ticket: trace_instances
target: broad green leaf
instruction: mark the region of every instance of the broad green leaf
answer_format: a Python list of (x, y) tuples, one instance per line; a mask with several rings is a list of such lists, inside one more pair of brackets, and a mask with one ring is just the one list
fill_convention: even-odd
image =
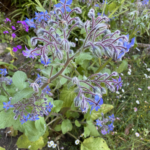
[(52, 108), (52, 112), (59, 112), (60, 111), (62, 107), (64, 102), (61, 100), (54, 100), (53, 104), (54, 102), (54, 107)]
[(21, 132), (25, 133), (25, 134), (28, 138), (31, 141), (35, 141), (39, 139), (40, 137), (44, 135), (46, 128), (45, 122), (44, 120), (43, 122), (44, 118), (40, 117), (40, 119), (36, 121), (27, 121), (26, 123), (22, 124), (20, 122), (19, 118), (16, 120), (14, 120), (14, 118), (15, 114), (14, 114), (12, 109), (7, 110), (9, 111), (4, 111), (4, 110), (0, 112), (0, 117), (2, 121), (0, 123), (0, 129), (3, 129), (4, 128), (13, 126), (14, 130), (19, 130)]
[(14, 96), (11, 101), (11, 104), (15, 104), (16, 103), (24, 98), (28, 98), (34, 93), (33, 89), (29, 88), (26, 88), (21, 91), (17, 92)]
[(0, 150), (5, 150), (5, 148), (0, 147)]
[(84, 53), (86, 52), (82, 52), (81, 54), (80, 52), (80, 56), (79, 54), (75, 59), (76, 64), (84, 65), (83, 64), (84, 60), (91, 60), (92, 58), (91, 54), (88, 52)]
[(118, 66), (117, 72), (120, 73), (127, 69), (128, 67), (128, 62), (125, 60), (123, 60), (119, 67)]
[(0, 95), (0, 111), (4, 109), (3, 106), (3, 102), (7, 102), (8, 101), (7, 97), (6, 97), (2, 95)]
[(89, 121), (87, 121), (87, 128), (89, 129), (90, 133), (91, 136), (95, 136), (96, 137), (100, 135), (97, 129), (96, 128), (96, 127), (91, 120)]
[(67, 133), (67, 132), (72, 130), (72, 124), (70, 120), (68, 119), (65, 120), (64, 119), (61, 125), (62, 132), (63, 134)]
[(37, 141), (31, 142), (26, 135), (22, 134), (24, 135), (22, 135), (18, 138), (17, 143), (16, 143), (18, 148), (25, 148), (29, 149), (34, 150), (42, 149), (45, 145), (43, 137), (40, 137)]
[(12, 78), (13, 84), (20, 90), (24, 89), (27, 85), (28, 83), (25, 82), (26, 78), (27, 80), (27, 76), (24, 72), (20, 71), (16, 71), (18, 72), (15, 72)]
[(98, 137), (99, 138), (90, 137), (86, 139), (85, 139), (83, 143), (81, 143), (81, 145), (80, 149), (83, 150), (110, 150), (108, 146), (107, 145), (106, 141), (102, 138)]
[(108, 73), (110, 75), (111, 74), (111, 70), (107, 68), (105, 68), (101, 70), (101, 73)]
[(90, 135), (90, 131), (88, 127), (84, 127), (84, 136), (85, 138)]
[(57, 125), (56, 125), (54, 129), (56, 131), (61, 131), (61, 124)]
[(110, 111), (114, 108), (113, 105), (105, 104), (104, 103), (98, 111), (94, 110), (92, 110), (91, 115), (92, 120), (95, 120), (99, 118), (100, 116), (101, 118), (101, 113), (105, 114)]
[(64, 103), (63, 102), (63, 107), (70, 107), (72, 105), (73, 101), (76, 96), (76, 93), (74, 92), (74, 88), (69, 88), (71, 89), (67, 88), (64, 88), (60, 93), (60, 101), (61, 99)]
[(75, 125), (78, 127), (82, 126), (81, 125), (78, 120), (75, 120)]

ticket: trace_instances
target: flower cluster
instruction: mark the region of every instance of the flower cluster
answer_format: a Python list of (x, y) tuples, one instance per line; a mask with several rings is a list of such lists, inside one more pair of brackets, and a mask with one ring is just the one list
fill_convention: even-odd
[(47, 142), (48, 146), (49, 147), (56, 148), (57, 146), (58, 145), (53, 142), (55, 141), (49, 141)]
[[(112, 131), (113, 131), (114, 128), (113, 123), (115, 120), (114, 114), (113, 113), (110, 117), (109, 115), (109, 118), (104, 118), (103, 114), (102, 113), (103, 119), (101, 120), (97, 119), (96, 122), (96, 124), (99, 128), (100, 126), (101, 132), (103, 135), (110, 133)], [(106, 123), (109, 123), (107, 122), (112, 122), (110, 124), (106, 125)]]
[(29, 31), (29, 27), (25, 21), (17, 21), (17, 23), (21, 23), (23, 28), (24, 28), (27, 33)]
[[(97, 111), (98, 111), (103, 103), (102, 95), (105, 94), (106, 94), (106, 89), (99, 84), (104, 83), (106, 87), (112, 91), (113, 92), (115, 92), (115, 88), (119, 89), (122, 85), (121, 77), (119, 77), (118, 81), (117, 79), (113, 79), (111, 80), (109, 79), (113, 76), (117, 76), (118, 75), (117, 72), (114, 72), (110, 75), (109, 75), (106, 73), (103, 74), (101, 73), (96, 74), (92, 75), (85, 80), (80, 80), (76, 77), (75, 76), (72, 80), (72, 82), (78, 86), (78, 92), (79, 90), (77, 97), (75, 97), (74, 102), (76, 107), (80, 107), (83, 113), (86, 113), (88, 111), (89, 107), (90, 104), (91, 108), (91, 111), (95, 109)], [(85, 83), (90, 88), (86, 88), (80, 85), (80, 83)], [(91, 98), (86, 97), (85, 94), (91, 95)], [(91, 79), (94, 77), (95, 77), (95, 79)], [(95, 85), (95, 86), (92, 85), (96, 84)]]

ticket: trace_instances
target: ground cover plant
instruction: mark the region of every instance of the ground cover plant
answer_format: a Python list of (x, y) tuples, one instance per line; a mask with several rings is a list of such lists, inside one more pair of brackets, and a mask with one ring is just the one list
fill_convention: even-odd
[[(35, 18), (27, 18), (23, 21), (17, 21), (17, 23), (22, 25), (24, 32), (33, 32), (28, 37), (27, 44), (23, 52), (17, 45), (13, 48), (13, 52), (22, 52), (22, 55), (27, 58), (26, 62), (23, 66), (30, 64), (29, 70), (20, 71), (22, 67), (16, 68), (11, 64), (1, 63), (5, 68), (0, 68), (0, 81), (1, 89), (0, 94), (1, 105), (0, 117), (2, 121), (0, 124), (1, 129), (8, 127), (12, 136), (16, 135), (18, 131), (23, 133), (18, 139), (16, 144), (18, 148), (25, 148), (34, 150), (41, 149), (46, 146), (49, 149), (60, 149), (67, 148), (68, 145), (62, 142), (65, 136), (69, 136), (74, 139), (69, 148), (85, 150), (98, 149), (135, 149), (139, 147), (146, 150), (149, 146), (149, 129), (148, 124), (149, 120), (146, 115), (149, 113), (148, 108), (149, 100), (148, 92), (149, 88), (148, 75), (144, 73), (149, 70), (149, 63), (145, 64), (148, 60), (144, 52), (137, 54), (128, 53), (130, 49), (134, 46), (135, 40), (134, 36), (130, 38), (125, 30), (123, 36), (120, 31), (116, 29), (111, 32), (109, 25), (110, 18), (113, 19), (114, 11), (110, 10), (110, 17), (103, 15), (106, 7), (112, 3), (108, 2), (99, 3), (98, 1), (91, 2), (86, 11), (84, 6), (80, 8), (85, 1), (79, 1), (76, 5), (70, 0), (62, 0), (55, 3), (53, 10), (48, 12), (41, 6), (40, 12), (35, 12)], [(7, 18), (4, 20), (10, 26), (11, 19)], [(96, 4), (104, 5), (98, 14), (99, 9)], [(134, 68), (143, 68), (143, 72), (140, 72)], [(2, 34), (8, 34), (9, 30), (5, 30)], [(14, 40), (17, 36), (12, 33)], [(132, 136), (128, 137), (131, 133), (132, 128)], [(13, 25), (12, 29), (16, 28)], [(121, 7), (123, 2), (121, 0)]]

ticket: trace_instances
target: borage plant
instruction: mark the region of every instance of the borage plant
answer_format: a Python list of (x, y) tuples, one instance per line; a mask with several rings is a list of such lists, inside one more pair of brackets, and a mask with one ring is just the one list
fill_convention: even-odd
[[(94, 70), (89, 71), (90, 75), (87, 77), (79, 73), (73, 66), (77, 67), (77, 64), (84, 61), (85, 59), (88, 64), (87, 60), (99, 60), (104, 55), (115, 61), (121, 61), (122, 58), (132, 45), (128, 43), (128, 38), (124, 35), (120, 35), (120, 31), (116, 31), (113, 33), (107, 29), (107, 24), (104, 23), (110, 20), (105, 16), (100, 16), (96, 17), (94, 9), (90, 9), (88, 16), (91, 19), (84, 22), (82, 22), (79, 17), (71, 17), (73, 13), (80, 14), (82, 13), (81, 9), (77, 7), (71, 10), (70, 7), (72, 0), (62, 0), (54, 7), (54, 11), (37, 13), (35, 18), (31, 19), (26, 19), (26, 23), (31, 27), (33, 27), (36, 34), (36, 36), (31, 38), (32, 49), (23, 50), (23, 55), (27, 58), (35, 59), (37, 58), (45, 68), (39, 71), (42, 71), (35, 80), (29, 79), (25, 73), (20, 71), (15, 72), (12, 78), (6, 77), (7, 73), (7, 69), (1, 69), (0, 72), (1, 75), (0, 82), (2, 88), (0, 97), (3, 104), (0, 114), (1, 119), (0, 128), (3, 128), (13, 126), (14, 130), (18, 130), (24, 133), (19, 139), (17, 143), (18, 147), (22, 147), (21, 142), (23, 145), (21, 138), (25, 138), (27, 142), (32, 141), (31, 145), (32, 149), (38, 149), (46, 145), (44, 138), (48, 136), (47, 130), (50, 129), (49, 135), (52, 136), (52, 132), (56, 132), (61, 134), (53, 140), (57, 141), (62, 135), (67, 133), (76, 139), (76, 144), (79, 144), (80, 142), (76, 136), (69, 132), (71, 130), (81, 126), (84, 130), (84, 142), (81, 138), (81, 149), (85, 149), (85, 145), (90, 150), (94, 147), (96, 149), (109, 149), (105, 141), (100, 136), (100, 132), (104, 135), (110, 133), (114, 128), (113, 123), (115, 119), (114, 115), (104, 118), (104, 114), (111, 110), (113, 106), (103, 103), (102, 97), (107, 93), (107, 89), (113, 92), (122, 86), (121, 76), (117, 79), (118, 74), (116, 71), (109, 74), (105, 72), (101, 73)], [(86, 35), (85, 39), (77, 39), (81, 42), (76, 47), (76, 43), (69, 41), (69, 37), (73, 30), (79, 28), (85, 29)], [(57, 145), (52, 141), (48, 142), (48, 146), (55, 148)], [(43, 145), (39, 145), (39, 141), (43, 140)], [(65, 92), (61, 88), (65, 88)], [(66, 87), (65, 84), (69, 84)], [(28, 148), (28, 146), (23, 148)]]

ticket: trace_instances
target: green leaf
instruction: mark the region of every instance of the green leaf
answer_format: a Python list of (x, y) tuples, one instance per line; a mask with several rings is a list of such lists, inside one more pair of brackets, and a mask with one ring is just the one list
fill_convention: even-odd
[(0, 65), (4, 65), (11, 69), (17, 69), (17, 67), (11, 64), (9, 64), (5, 62), (0, 62)]
[(85, 139), (83, 143), (81, 143), (81, 145), (80, 149), (83, 150), (110, 150), (108, 146), (107, 145), (106, 141), (102, 138), (98, 137), (99, 138), (88, 137), (90, 138)]
[(26, 88), (21, 91), (17, 92), (14, 96), (11, 101), (11, 104), (15, 104), (16, 103), (24, 98), (28, 98), (34, 93), (33, 89), (29, 88)]
[(13, 126), (14, 130), (19, 130), (21, 132), (25, 133), (25, 134), (28, 138), (30, 141), (34, 141), (38, 140), (41, 136), (43, 136), (46, 130), (46, 125), (43, 117), (40, 117), (40, 119), (36, 121), (28, 121), (26, 122), (27, 123), (21, 124), (19, 118), (16, 120), (13, 119), (15, 114), (14, 114), (12, 109), (7, 110), (9, 111), (4, 111), (4, 110), (0, 112), (0, 116), (1, 120), (0, 125), (0, 129), (3, 129), (4, 128)]
[(56, 125), (54, 129), (56, 131), (61, 131), (61, 124), (57, 125)]
[(98, 131), (92, 121), (90, 120), (91, 121), (87, 121), (87, 128), (89, 129), (90, 133), (91, 136), (95, 136), (95, 137), (100, 135)]
[(102, 104), (104, 105), (101, 105), (101, 107), (98, 111), (92, 110), (91, 115), (92, 120), (95, 120), (99, 118), (100, 116), (101, 118), (101, 113), (105, 114), (110, 111), (114, 108), (113, 105), (106, 104)]
[(75, 120), (75, 125), (78, 127), (82, 126), (81, 125), (78, 120)]
[(27, 80), (27, 76), (24, 72), (20, 71), (16, 71), (18, 72), (15, 72), (12, 78), (13, 84), (20, 90), (24, 89), (27, 85), (28, 83), (25, 82), (26, 78)]
[(34, 150), (42, 149), (45, 145), (43, 137), (40, 137), (37, 141), (31, 142), (26, 135), (21, 135), (18, 139), (16, 145), (17, 143), (17, 147), (20, 148), (26, 148)]
[(3, 102), (7, 102), (8, 101), (7, 97), (6, 97), (2, 95), (0, 95), (0, 111), (4, 109), (3, 106)]
[(85, 138), (90, 135), (90, 131), (88, 127), (84, 127), (84, 136)]
[(64, 103), (63, 102), (63, 107), (70, 107), (72, 105), (73, 101), (76, 96), (76, 93), (74, 92), (74, 88), (69, 88), (71, 89), (67, 88), (64, 88), (60, 93), (60, 98)]
[(88, 52), (84, 53), (86, 52), (82, 52), (82, 53), (79, 54), (81, 55), (76, 56), (75, 60), (76, 64), (84, 65), (83, 64), (84, 60), (91, 60), (92, 58), (91, 54)]
[(37, 10), (41, 12), (45, 12), (46, 10), (42, 7), (36, 7)]
[(5, 148), (0, 147), (0, 150), (5, 150)]
[(128, 62), (125, 60), (123, 60), (119, 67), (118, 66), (117, 72), (120, 73), (127, 69), (128, 67)]
[(61, 127), (62, 131), (63, 134), (67, 133), (67, 132), (72, 130), (72, 124), (70, 120), (68, 119), (64, 120), (63, 120)]
[(52, 108), (52, 112), (59, 112), (61, 109), (63, 105), (63, 101), (61, 100), (54, 100), (54, 107)]

